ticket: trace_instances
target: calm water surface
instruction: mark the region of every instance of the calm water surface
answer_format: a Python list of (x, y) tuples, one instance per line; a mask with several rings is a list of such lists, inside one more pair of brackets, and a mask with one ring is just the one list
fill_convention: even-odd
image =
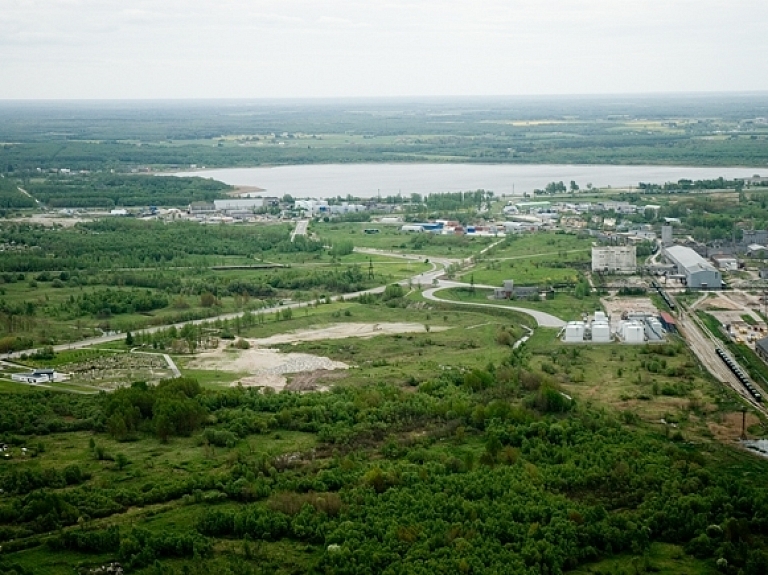
[[(572, 179), (584, 190), (588, 182), (600, 187), (617, 187), (636, 186), (640, 182), (664, 183), (685, 178), (691, 179), (740, 178), (761, 174), (761, 168), (739, 167), (617, 166), (611, 165), (517, 165), (449, 164), (314, 164), (293, 166), (200, 170), (174, 174), (181, 176), (193, 175), (213, 178), (231, 185), (256, 186), (265, 189), (265, 194), (279, 196), (290, 194), (295, 197), (322, 198), (350, 195), (360, 197), (367, 197), (417, 193), (424, 195), (437, 192), (450, 192), (482, 189), (491, 190), (498, 195), (521, 194), (537, 188), (543, 189), (550, 181), (563, 181), (567, 186)], [(768, 176), (768, 167), (763, 167), (762, 174)]]

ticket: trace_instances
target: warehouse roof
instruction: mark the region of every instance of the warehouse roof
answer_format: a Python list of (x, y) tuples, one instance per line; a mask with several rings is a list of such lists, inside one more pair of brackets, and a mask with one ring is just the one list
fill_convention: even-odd
[(691, 273), (699, 271), (717, 271), (715, 267), (692, 249), (684, 246), (672, 246), (665, 249), (666, 255), (676, 263), (680, 267), (685, 268), (686, 272)]
[(768, 355), (768, 337), (767, 337), (756, 341), (755, 345), (764, 355)]

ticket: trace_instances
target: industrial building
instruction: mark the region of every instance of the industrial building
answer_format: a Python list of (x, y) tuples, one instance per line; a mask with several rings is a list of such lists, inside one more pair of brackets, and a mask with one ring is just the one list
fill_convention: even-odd
[(683, 277), (686, 284), (689, 288), (718, 289), (722, 288), (722, 277), (720, 272), (711, 264), (691, 248), (683, 246), (673, 246), (664, 248), (664, 255), (676, 267), (678, 275)]
[(721, 270), (732, 271), (738, 271), (738, 260), (734, 257), (723, 255), (712, 255), (711, 258), (717, 268)]
[(260, 198), (236, 199), (231, 198), (229, 199), (214, 200), (214, 206), (216, 211), (222, 212), (226, 212), (234, 210), (245, 210), (250, 211), (263, 209), (265, 204), (264, 199)]
[(637, 268), (636, 255), (636, 246), (596, 246), (592, 248), (592, 272), (622, 273), (635, 273)]
[(758, 356), (764, 361), (768, 364), (768, 337), (757, 340), (755, 343), (755, 351)]
[(670, 225), (663, 225), (661, 228), (661, 240), (664, 245), (671, 245), (673, 242), (673, 227)]

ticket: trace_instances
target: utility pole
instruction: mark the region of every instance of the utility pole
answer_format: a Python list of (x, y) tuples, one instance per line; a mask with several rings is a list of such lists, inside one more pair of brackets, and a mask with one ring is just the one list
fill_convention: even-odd
[(746, 415), (747, 411), (746, 408), (742, 408), (742, 428), (741, 437), (742, 441), (747, 439), (746, 432)]

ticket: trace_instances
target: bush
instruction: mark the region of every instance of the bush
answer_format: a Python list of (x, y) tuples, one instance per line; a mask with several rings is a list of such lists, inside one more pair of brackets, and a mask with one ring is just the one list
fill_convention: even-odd
[(232, 347), (239, 349), (244, 350), (250, 349), (251, 345), (250, 344), (247, 340), (240, 338), (238, 338), (232, 345)]

